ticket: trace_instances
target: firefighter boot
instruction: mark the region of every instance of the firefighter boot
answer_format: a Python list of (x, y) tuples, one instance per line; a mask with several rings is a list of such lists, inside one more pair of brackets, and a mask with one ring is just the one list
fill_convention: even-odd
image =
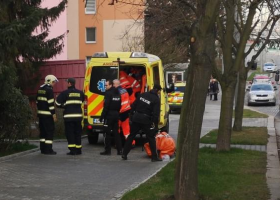
[[(45, 154), (45, 141), (40, 141), (40, 150), (42, 154)], [(42, 139), (41, 138), (41, 140), (42, 140)]]
[(82, 153), (82, 152), (81, 148), (76, 148), (76, 155), (81, 155)]
[(76, 148), (74, 147), (69, 147), (67, 148), (71, 151), (66, 154), (68, 155), (76, 155)]
[(53, 151), (52, 147), (52, 143), (45, 143), (45, 149), (44, 154), (47, 155), (55, 155), (58, 154), (54, 151)]

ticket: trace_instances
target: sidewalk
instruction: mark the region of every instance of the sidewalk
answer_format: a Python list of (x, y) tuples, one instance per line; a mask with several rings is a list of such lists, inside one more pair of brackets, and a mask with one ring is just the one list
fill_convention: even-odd
[[(274, 119), (273, 115), (268, 118), (247, 118), (243, 119), (243, 126), (256, 127), (267, 127), (269, 136), (268, 142), (266, 146), (258, 145), (231, 145), (231, 147), (236, 148), (249, 149), (247, 150), (267, 151), (267, 171), (266, 175), (268, 188), (269, 188), (271, 196), (270, 200), (280, 200), (280, 167), (278, 153), (276, 138), (276, 134), (280, 136), (280, 117)], [(207, 134), (211, 129), (217, 129), (219, 124), (220, 108), (220, 101), (216, 102), (211, 101), (207, 100), (205, 111), (203, 124), (202, 128), (201, 137)], [(199, 146), (208, 146), (215, 147), (215, 145), (210, 145), (202, 144)], [(247, 109), (251, 109), (246, 106), (244, 107)]]

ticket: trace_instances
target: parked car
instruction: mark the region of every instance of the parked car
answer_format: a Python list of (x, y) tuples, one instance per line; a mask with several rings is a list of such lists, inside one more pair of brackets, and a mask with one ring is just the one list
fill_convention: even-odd
[(280, 69), (279, 68), (275, 63), (272, 62), (268, 62), (264, 64), (263, 69), (264, 72), (275, 72)]
[(276, 105), (276, 97), (275, 90), (271, 84), (269, 83), (255, 83), (257, 84), (253, 84), (250, 89), (248, 95), (248, 106), (255, 104), (255, 105), (262, 104), (270, 104), (274, 106)]
[(273, 84), (271, 85), (275, 88), (273, 89), (277, 89), (276, 84), (276, 82), (272, 80), (271, 79), (267, 74), (256, 74), (252, 80), (253, 81), (249, 81), (249, 85), (248, 85), (247, 89), (251, 89), (250, 88), (252, 84), (261, 83), (268, 83)]
[(170, 111), (179, 110), (181, 109), (184, 96), (185, 86), (186, 88), (186, 82), (178, 82), (174, 84), (174, 90), (172, 92), (168, 93), (168, 102), (170, 109)]

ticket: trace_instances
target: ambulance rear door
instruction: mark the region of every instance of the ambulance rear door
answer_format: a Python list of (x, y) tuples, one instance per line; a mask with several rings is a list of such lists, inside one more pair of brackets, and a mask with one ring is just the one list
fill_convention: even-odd
[(151, 64), (152, 70), (152, 77), (150, 77), (152, 80), (153, 84), (159, 84), (162, 88), (162, 90), (160, 94), (161, 107), (160, 108), (160, 121), (159, 126), (160, 128), (165, 127), (167, 130), (169, 125), (169, 119), (168, 121), (169, 115), (168, 116), (169, 111), (168, 98), (165, 88), (165, 84), (164, 73), (162, 64), (161, 60), (154, 62)]
[(105, 84), (106, 86), (106, 81), (111, 80), (118, 79), (119, 73), (119, 64), (116, 62), (111, 62), (107, 63), (94, 63), (94, 66), (91, 67), (90, 75), (87, 82), (88, 86), (89, 87), (84, 87), (89, 89), (86, 93), (88, 100), (88, 106), (87, 110), (88, 116), (88, 123), (92, 125), (97, 125), (101, 124), (99, 120), (99, 118), (102, 112), (103, 108), (103, 102), (106, 89)]

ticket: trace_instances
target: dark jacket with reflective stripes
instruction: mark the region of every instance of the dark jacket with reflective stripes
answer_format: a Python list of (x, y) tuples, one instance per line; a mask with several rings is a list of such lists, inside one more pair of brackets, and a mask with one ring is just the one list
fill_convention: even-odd
[(56, 100), (56, 105), (61, 108), (64, 108), (64, 113), (63, 113), (65, 122), (66, 121), (81, 121), (83, 117), (82, 108), (82, 104), (84, 100), (84, 93), (73, 86), (69, 87), (68, 88), (68, 89), (59, 94)]
[(38, 117), (52, 117), (53, 114), (55, 114), (54, 100), (54, 96), (52, 86), (48, 84), (45, 84), (41, 86), (37, 92), (36, 102), (37, 104), (37, 111)]

